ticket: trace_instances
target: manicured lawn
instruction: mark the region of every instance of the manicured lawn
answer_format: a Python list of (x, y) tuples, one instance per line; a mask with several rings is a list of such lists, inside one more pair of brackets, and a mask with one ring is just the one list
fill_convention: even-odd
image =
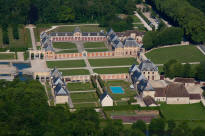
[(137, 16), (133, 15), (132, 14), (133, 21), (134, 23), (138, 23), (141, 22), (139, 18)]
[(75, 44), (70, 42), (54, 42), (53, 45), (54, 48), (65, 49), (76, 49), (77, 48)]
[(84, 49), (88, 52), (105, 52), (109, 50), (106, 48), (102, 48), (100, 49)]
[(180, 62), (197, 62), (201, 61), (205, 59), (205, 55), (203, 55), (195, 46), (189, 45), (191, 46), (180, 46), (164, 48), (157, 49), (147, 53), (146, 52), (146, 56), (150, 59), (156, 64), (163, 64), (172, 59), (175, 59)]
[(14, 59), (15, 59), (15, 54), (11, 53), (0, 53), (0, 60), (6, 60), (9, 59), (7, 60)]
[[(130, 83), (123, 80), (109, 80), (111, 81), (106, 81), (106, 83), (105, 83), (108, 90), (108, 92), (114, 100), (121, 100), (121, 98), (127, 98), (134, 97), (136, 94), (136, 90), (131, 90), (130, 87)], [(110, 86), (121, 86), (123, 88), (124, 92), (124, 94), (113, 94), (110, 89)]]
[(91, 92), (86, 93), (88, 92), (84, 93), (73, 93), (69, 94), (71, 95), (72, 102), (76, 103), (77, 102), (96, 102), (98, 99), (97, 95), (95, 94), (97, 93)]
[(75, 104), (74, 102), (74, 107), (77, 108), (91, 108), (94, 107), (92, 108), (97, 107), (99, 106), (96, 106), (96, 103), (81, 103)]
[(117, 106), (121, 106), (128, 105), (128, 102), (126, 101), (119, 101), (118, 103), (117, 101)]
[[(100, 30), (104, 30), (104, 28), (99, 27), (96, 25), (91, 26), (87, 25), (82, 25), (84, 26), (79, 26), (81, 31), (84, 32), (99, 32)], [(78, 25), (74, 26), (65, 26), (59, 27), (51, 31), (56, 32), (73, 32), (74, 30), (77, 26)]]
[(89, 71), (85, 69), (70, 69), (68, 70), (59, 70), (62, 72), (63, 76), (67, 76), (76, 75), (90, 75)]
[(8, 28), (9, 42), (10, 42), (9, 45), (11, 47), (18, 47), (16, 48), (21, 47), (31, 47), (31, 43), (28, 42), (31, 42), (30, 39), (28, 39), (30, 35), (26, 28), (25, 29), (23, 25), (19, 25), (18, 32), (19, 30), (19, 38), (20, 39), (16, 40), (13, 38), (12, 29), (11, 27)]
[(91, 83), (89, 82), (83, 83), (79, 82), (81, 83), (69, 83), (67, 84), (67, 88), (71, 91), (81, 91), (94, 90), (94, 89)]
[(57, 54), (66, 53), (78, 53), (78, 50), (76, 49), (72, 50), (66, 50), (58, 51)]
[(113, 59), (89, 59), (89, 63), (90, 61), (91, 66), (97, 66), (95, 67), (100, 66), (115, 66), (128, 65), (137, 64), (136, 59), (134, 58), (115, 58)]
[[(19, 25), (18, 29), (19, 33), (19, 39), (16, 40), (13, 38), (12, 29), (9, 25), (8, 29), (9, 43), (9, 45), (5, 45), (5, 47), (9, 46), (10, 47), (16, 47), (14, 48), (23, 47), (28, 47), (28, 48), (32, 47), (30, 36), (30, 33), (28, 29), (24, 28), (26, 26), (22, 25)], [(2, 30), (1, 27), (0, 30), (0, 47), (3, 47)]]
[(101, 68), (92, 70), (96, 73), (101, 74), (115, 74), (124, 73), (128, 73), (129, 67), (124, 67), (120, 68)]
[(84, 48), (101, 48), (105, 47), (105, 46), (104, 42), (87, 42), (85, 43), (84, 44)]
[(85, 60), (66, 60), (64, 61), (47, 61), (47, 66), (50, 68), (55, 68), (53, 67), (60, 68), (68, 68), (81, 67), (85, 67), (86, 65), (84, 61)]
[(173, 105), (161, 104), (161, 111), (163, 116), (168, 120), (204, 120), (205, 122), (205, 108), (199, 103), (195, 104), (179, 105)]

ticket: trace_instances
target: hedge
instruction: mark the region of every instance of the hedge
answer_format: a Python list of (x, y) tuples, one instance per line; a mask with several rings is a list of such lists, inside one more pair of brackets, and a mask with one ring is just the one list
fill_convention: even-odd
[(118, 111), (119, 109), (119, 111), (122, 110), (137, 110), (135, 109), (140, 110), (158, 110), (159, 112), (160, 108), (161, 107), (156, 106), (158, 107), (141, 107), (138, 105), (123, 105), (121, 106), (106, 107), (103, 107), (103, 110), (111, 111), (114, 110)]

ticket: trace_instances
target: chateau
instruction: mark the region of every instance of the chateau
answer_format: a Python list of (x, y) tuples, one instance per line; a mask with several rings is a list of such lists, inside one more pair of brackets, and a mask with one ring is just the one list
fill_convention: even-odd
[(81, 32), (80, 28), (78, 27), (77, 26), (73, 32), (51, 32), (50, 35), (52, 41), (55, 42), (61, 42), (78, 41), (106, 41), (106, 36), (104, 32), (105, 31), (97, 32)]

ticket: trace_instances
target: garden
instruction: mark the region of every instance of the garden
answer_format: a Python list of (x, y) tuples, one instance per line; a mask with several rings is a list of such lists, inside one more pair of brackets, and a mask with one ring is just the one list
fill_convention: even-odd
[(53, 42), (53, 46), (54, 48), (63, 49), (76, 49), (77, 48), (75, 44), (76, 43), (66, 42)]
[(46, 62), (49, 69), (50, 68), (55, 68), (53, 67), (60, 68), (68, 68), (81, 67), (85, 67), (86, 65), (84, 61), (85, 60), (66, 60), (62, 61), (48, 61)]
[(90, 65), (94, 67), (107, 66), (118, 66), (129, 65), (131, 66), (133, 64), (137, 64), (137, 62), (135, 58), (112, 58), (114, 59), (108, 58), (110, 59), (89, 59)]
[[(108, 94), (116, 101), (121, 101), (122, 97), (123, 98), (129, 99), (135, 97), (137, 93), (136, 90), (134, 90), (130, 89), (130, 83), (126, 81), (122, 80), (109, 80), (105, 82), (105, 86), (106, 86), (108, 90)], [(124, 92), (123, 94), (113, 94), (110, 89), (110, 86), (121, 86), (123, 88)]]
[(81, 26), (75, 25), (71, 25), (73, 26), (64, 26), (58, 27), (55, 29), (51, 31), (54, 32), (73, 32), (76, 27), (79, 27), (82, 32), (100, 32), (102, 30), (106, 30), (104, 28), (100, 27), (97, 25), (79, 25)]
[(83, 91), (94, 90), (94, 88), (90, 82), (82, 83), (84, 82), (80, 82), (78, 83), (68, 83), (67, 86), (68, 90), (71, 91)]
[(124, 73), (128, 73), (129, 67), (122, 67), (118, 68), (100, 68), (92, 70), (96, 73), (101, 74), (117, 74)]
[(61, 71), (63, 76), (67, 76), (80, 75), (90, 75), (89, 71), (86, 69), (70, 69), (68, 70), (59, 70)]

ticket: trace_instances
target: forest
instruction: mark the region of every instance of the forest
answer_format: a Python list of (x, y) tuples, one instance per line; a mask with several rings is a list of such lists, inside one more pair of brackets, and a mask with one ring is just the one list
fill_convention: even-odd
[(170, 78), (173, 79), (175, 77), (193, 78), (195, 78), (197, 80), (199, 80), (204, 81), (205, 79), (205, 61), (201, 62), (200, 63), (200, 64), (195, 66), (190, 64), (184, 64), (184, 65), (180, 63), (175, 60), (171, 60), (166, 63), (165, 64), (163, 67), (164, 74), (165, 76)]
[(195, 7), (199, 9), (203, 12), (205, 13), (205, 1), (203, 0), (188, 0), (189, 3)]
[(129, 127), (125, 127), (120, 120), (116, 120), (104, 119), (96, 112), (92, 109), (81, 109), (71, 113), (69, 110), (67, 105), (60, 105), (53, 107), (49, 107), (47, 101), (47, 97), (43, 86), (37, 81), (32, 80), (24, 82), (16, 79), (12, 82), (0, 80), (0, 133), (1, 136), (43, 136), (108, 136), (145, 136), (148, 129), (150, 136), (180, 136), (184, 135), (191, 136), (201, 136), (205, 133), (205, 129), (198, 127), (191, 129), (185, 121), (176, 126), (176, 122), (171, 120), (168, 121), (162, 118), (153, 119), (149, 125), (147, 125), (142, 121), (138, 121), (134, 123)]
[(186, 38), (194, 43), (204, 43), (205, 41), (205, 16), (203, 12), (197, 8), (196, 8), (190, 4), (187, 0), (146, 0), (146, 2), (152, 6), (162, 17), (169, 21), (173, 25), (181, 27), (184, 31)]
[[(0, 0), (0, 24), (38, 24), (61, 23), (95, 23), (97, 22), (103, 25), (112, 25), (113, 23), (124, 24), (123, 20), (119, 20), (117, 17), (118, 14), (125, 14), (132, 15), (134, 10), (136, 9), (135, 4), (140, 0), (114, 0), (116, 1), (108, 0), (74, 0), (76, 1), (70, 0), (19, 0), (21, 1), (13, 0)], [(108, 21), (110, 23), (104, 23)]]

